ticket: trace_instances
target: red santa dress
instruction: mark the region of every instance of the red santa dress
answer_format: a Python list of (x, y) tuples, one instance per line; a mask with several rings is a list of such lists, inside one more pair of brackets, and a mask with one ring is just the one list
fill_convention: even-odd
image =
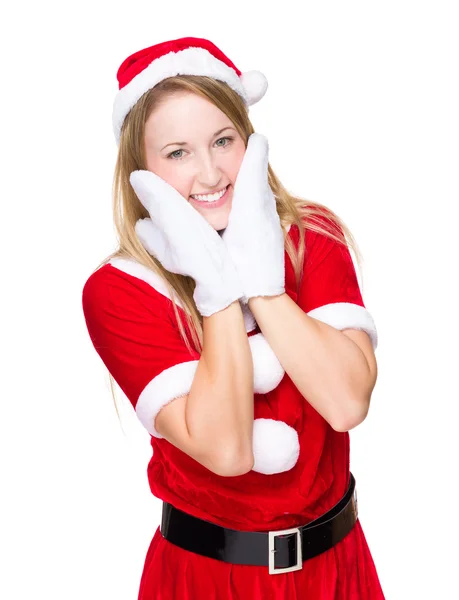
[[(242, 476), (226, 477), (216, 475), (163, 438), (154, 428), (154, 418), (162, 406), (189, 391), (200, 355), (189, 351), (180, 336), (169, 296), (160, 277), (134, 260), (115, 258), (89, 276), (84, 286), (82, 300), (87, 327), (96, 351), (133, 406), (139, 418), (150, 434), (153, 453), (147, 469), (150, 488), (155, 496), (190, 514), (229, 528), (250, 531), (273, 531), (306, 524), (326, 512), (342, 498), (348, 488), (350, 477), (349, 432), (336, 432), (299, 392), (269, 347), (248, 308), (243, 311), (254, 363), (254, 469)], [(268, 567), (231, 564), (189, 552), (162, 538), (159, 523), (146, 555), (138, 596), (138, 600), (384, 600), (376, 569), (359, 519), (351, 532), (330, 550), (304, 562), (301, 570), (269, 575)], [(308, 314), (340, 330), (350, 328), (365, 330), (377, 348), (377, 334), (374, 322), (363, 302), (351, 256), (347, 248), (319, 233), (307, 231), (303, 276), (297, 290), (292, 264), (285, 252), (286, 293)], [(299, 230), (294, 224), (287, 233), (298, 248)]]

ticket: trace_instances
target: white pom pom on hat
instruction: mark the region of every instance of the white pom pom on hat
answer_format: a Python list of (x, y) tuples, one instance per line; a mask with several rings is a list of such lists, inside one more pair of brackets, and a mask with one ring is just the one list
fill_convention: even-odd
[(248, 100), (248, 104), (249, 106), (257, 102), (265, 95), (268, 85), (265, 75), (259, 71), (255, 70), (251, 70), (243, 73), (240, 75), (240, 79), (245, 90)]
[(114, 134), (118, 144), (122, 126), (126, 116), (142, 95), (161, 81), (166, 78), (181, 74), (209, 76), (226, 83), (241, 96), (247, 107), (256, 103), (265, 95), (268, 85), (266, 77), (259, 71), (252, 70), (243, 73), (234, 64), (217, 46), (208, 40), (201, 38), (185, 37), (174, 40), (163, 42), (136, 52), (125, 59), (119, 68), (117, 74), (119, 89), (114, 102), (112, 119)]

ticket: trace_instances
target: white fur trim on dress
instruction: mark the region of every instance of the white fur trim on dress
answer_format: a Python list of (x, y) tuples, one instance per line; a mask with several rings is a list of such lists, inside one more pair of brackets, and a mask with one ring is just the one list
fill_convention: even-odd
[[(151, 269), (139, 263), (133, 259), (116, 257), (109, 260), (109, 264), (118, 269), (135, 277), (144, 281), (150, 285), (158, 292), (170, 300), (172, 300), (167, 287), (162, 277)], [(241, 304), (244, 320), (247, 332), (251, 331), (258, 326), (249, 307)], [(179, 298), (176, 296), (175, 303), (183, 310), (185, 310)]]
[(324, 305), (316, 308), (306, 313), (311, 317), (326, 323), (339, 330), (348, 329), (356, 329), (366, 331), (371, 339), (374, 351), (377, 348), (378, 338), (376, 327), (373, 319), (371, 315), (365, 307), (353, 303), (340, 302)]
[[(284, 376), (285, 372), (279, 361), (263, 335), (259, 333), (248, 338), (252, 354), (254, 373), (254, 393), (266, 393), (276, 388)], [(162, 277), (150, 269), (132, 259), (115, 257), (108, 262), (114, 267), (139, 279), (143, 280), (164, 296), (171, 300), (167, 287)], [(257, 326), (256, 321), (249, 307), (241, 302), (241, 307), (247, 332), (254, 330)], [(182, 303), (177, 297), (176, 304), (183, 309)]]
[(199, 361), (195, 360), (177, 364), (165, 370), (148, 383), (138, 398), (136, 406), (136, 413), (140, 421), (152, 436), (162, 439), (164, 437), (156, 431), (154, 424), (155, 419), (159, 411), (165, 406), (175, 399), (189, 393), (197, 368)]
[[(157, 291), (167, 298), (171, 299), (166, 284), (161, 276), (151, 269), (132, 259), (128, 258), (115, 257), (109, 260), (109, 264), (122, 271), (146, 282)], [(181, 308), (182, 306), (178, 298), (177, 297), (177, 303)]]
[(269, 392), (276, 388), (284, 377), (285, 371), (262, 333), (260, 333), (248, 338), (249, 343), (251, 350), (253, 362), (254, 380), (254, 392), (261, 394)]
[(247, 304), (240, 302), (240, 304), (243, 315), (245, 326), (247, 332), (251, 332), (252, 330), (256, 329), (257, 325), (257, 323), (252, 312)]
[(243, 98), (246, 105), (253, 103), (253, 99), (259, 96), (264, 85), (262, 81), (258, 79), (258, 83), (253, 76), (248, 75), (249, 95), (245, 89), (243, 82), (233, 69), (215, 57), (207, 49), (191, 47), (177, 52), (172, 51), (156, 59), (138, 74), (116, 94), (114, 103), (112, 119), (114, 132), (117, 142), (119, 141), (122, 124), (127, 114), (143, 94), (165, 78), (181, 74), (208, 76), (225, 82)]
[(292, 469), (298, 460), (300, 448), (298, 434), (296, 430), (282, 421), (263, 418), (254, 419), (253, 434), (253, 445), (254, 465), (252, 470), (264, 474), (269, 474), (280, 473)]

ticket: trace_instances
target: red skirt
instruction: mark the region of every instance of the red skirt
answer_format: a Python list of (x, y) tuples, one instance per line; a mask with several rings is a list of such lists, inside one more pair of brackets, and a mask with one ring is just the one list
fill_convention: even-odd
[(346, 537), (326, 552), (303, 562), (302, 570), (270, 575), (267, 566), (252, 566), (232, 564), (199, 555), (180, 548), (162, 537), (159, 525), (154, 535), (147, 553), (141, 579), (138, 600), (346, 600), (385, 600), (375, 566), (359, 520)]

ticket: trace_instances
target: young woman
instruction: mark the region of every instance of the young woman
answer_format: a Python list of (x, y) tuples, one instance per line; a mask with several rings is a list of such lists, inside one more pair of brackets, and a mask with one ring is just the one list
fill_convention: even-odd
[(115, 173), (114, 216), (120, 247), (90, 275), (83, 288), (83, 308), (88, 330), (97, 352), (151, 436), (153, 454), (147, 470), (152, 493), (163, 501), (163, 516), (147, 553), (138, 600), (197, 598), (236, 599), (380, 600), (384, 597), (358, 516), (355, 482), (349, 468), (349, 430), (365, 420), (377, 375), (375, 325), (364, 305), (346, 238), (353, 238), (341, 220), (328, 207), (289, 195), (269, 165), (267, 138), (253, 131), (247, 108), (263, 97), (268, 83), (258, 71), (242, 73), (212, 42), (199, 38), (181, 38), (143, 49), (124, 60), (117, 74), (120, 89), (114, 103), (113, 124), (119, 150)]

